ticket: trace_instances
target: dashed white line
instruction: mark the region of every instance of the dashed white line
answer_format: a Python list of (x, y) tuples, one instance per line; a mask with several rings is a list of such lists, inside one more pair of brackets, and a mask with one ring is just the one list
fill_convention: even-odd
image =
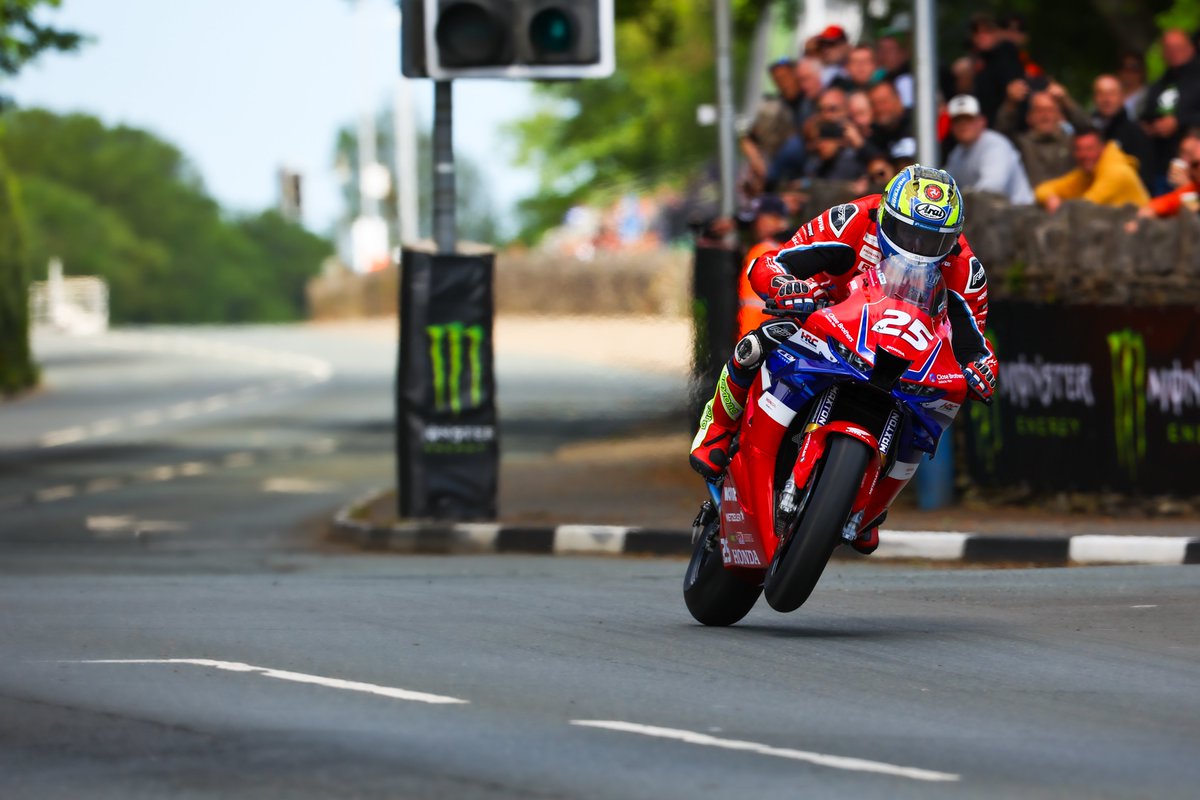
[(123, 486), (123, 481), (116, 478), (97, 478), (88, 481), (84, 487), (85, 493), (90, 494), (100, 493), (117, 489)]
[(222, 462), (225, 467), (236, 468), (241, 468), (250, 466), (254, 464), (256, 459), (254, 454), (247, 452), (238, 452), (227, 455)]
[(35, 492), (35, 497), (38, 502), (49, 502), (74, 497), (77, 493), (77, 487), (73, 485), (60, 485), (39, 490)]
[(81, 426), (76, 426), (69, 428), (50, 432), (44, 435), (40, 438), (39, 443), (42, 447), (54, 447), (77, 442), (83, 439), (88, 435), (86, 429)]
[(190, 477), (202, 475), (208, 472), (210, 468), (209, 465), (203, 462), (186, 462), (178, 465), (178, 474), (185, 477)]
[(91, 424), (88, 429), (88, 435), (92, 437), (108, 435), (119, 431), (124, 427), (122, 421), (118, 419), (104, 419)]
[(158, 664), (192, 665), (233, 672), (252, 673), (275, 679), (323, 686), (329, 688), (358, 692), (401, 700), (431, 704), (468, 704), (467, 700), (453, 697), (367, 683), (274, 669), (241, 663), (208, 659), (105, 659), (74, 661), (68, 663), (95, 664), (151, 665)]
[(173, 405), (168, 411), (168, 414), (171, 419), (178, 420), (188, 418), (195, 415), (199, 409), (198, 403), (189, 401)]
[(852, 757), (831, 755), (816, 752), (777, 747), (749, 741), (720, 738), (692, 731), (644, 725), (620, 721), (600, 720), (571, 720), (571, 725), (603, 729), (683, 742), (695, 745), (747, 752), (805, 762), (837, 769), (881, 774), (928, 782), (945, 782), (960, 781), (961, 775), (929, 770)]
[(262, 485), (262, 491), (270, 493), (295, 494), (318, 494), (331, 492), (339, 488), (339, 484), (332, 482), (293, 477), (278, 477), (266, 479)]
[(135, 414), (131, 419), (131, 424), (136, 427), (144, 427), (153, 426), (161, 423), (163, 419), (163, 414), (155, 410), (151, 410)]

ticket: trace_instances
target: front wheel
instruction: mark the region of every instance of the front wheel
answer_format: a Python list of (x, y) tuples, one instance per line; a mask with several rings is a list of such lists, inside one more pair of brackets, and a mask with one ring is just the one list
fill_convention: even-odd
[(753, 607), (762, 591), (762, 587), (725, 568), (719, 549), (719, 520), (713, 520), (704, 529), (696, 544), (684, 578), (684, 597), (688, 610), (697, 621), (707, 626), (728, 626), (740, 621)]
[(824, 462), (818, 469), (808, 500), (797, 527), (776, 553), (765, 579), (765, 594), (770, 607), (781, 612), (790, 612), (801, 606), (812, 592), (842, 534), (872, 456), (870, 449), (859, 440), (839, 435), (830, 437)]

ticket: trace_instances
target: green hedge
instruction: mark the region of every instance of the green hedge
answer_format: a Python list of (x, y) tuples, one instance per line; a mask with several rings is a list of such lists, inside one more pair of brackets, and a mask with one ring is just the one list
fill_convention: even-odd
[(28, 295), (31, 272), (27, 244), (28, 239), (17, 181), (9, 170), (6, 162), (0, 156), (0, 394), (11, 394), (34, 385), (38, 378), (38, 370), (33, 362), (29, 344), (29, 318)]

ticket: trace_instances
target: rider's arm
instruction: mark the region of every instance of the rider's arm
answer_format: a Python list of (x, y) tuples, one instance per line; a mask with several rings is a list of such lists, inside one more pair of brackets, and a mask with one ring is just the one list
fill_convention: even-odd
[(765, 254), (750, 264), (748, 274), (752, 288), (765, 299), (770, 299), (782, 279), (814, 280), (818, 283), (828, 283), (835, 277), (844, 275), (853, 269), (857, 260), (856, 243), (860, 241), (867, 221), (868, 212), (855, 203), (830, 208), (810, 222), (800, 227), (789, 241), (779, 249)]

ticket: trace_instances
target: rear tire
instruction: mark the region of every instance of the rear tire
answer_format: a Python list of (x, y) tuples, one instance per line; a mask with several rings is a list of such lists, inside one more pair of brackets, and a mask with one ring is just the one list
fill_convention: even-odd
[(719, 548), (719, 520), (713, 520), (705, 527), (695, 547), (684, 578), (684, 597), (688, 610), (697, 621), (707, 626), (728, 626), (740, 621), (753, 607), (762, 591), (762, 587), (725, 568)]
[(770, 607), (781, 612), (790, 612), (800, 607), (808, 598), (815, 587), (834, 549), (840, 540), (872, 455), (871, 450), (863, 443), (847, 436), (835, 435), (830, 438), (828, 449), (797, 527), (776, 553), (765, 578), (765, 594)]

